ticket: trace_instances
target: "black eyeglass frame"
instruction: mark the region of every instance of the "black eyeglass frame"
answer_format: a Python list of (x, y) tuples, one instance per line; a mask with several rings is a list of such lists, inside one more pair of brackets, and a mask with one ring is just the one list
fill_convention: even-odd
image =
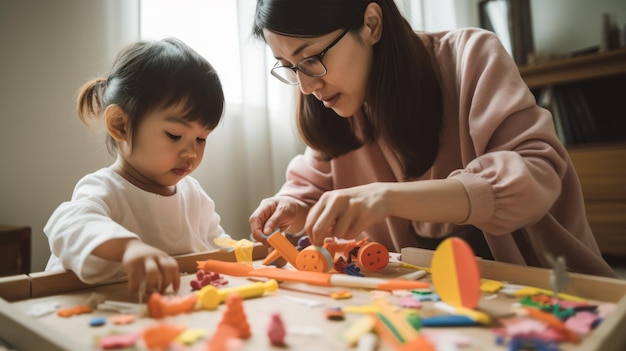
[[(282, 82), (286, 84), (293, 85), (299, 85), (299, 80), (292, 82), (287, 80), (279, 74), (275, 73), (275, 69), (291, 69), (295, 74), (297, 70), (310, 77), (320, 77), (324, 76), (328, 73), (327, 69), (322, 60), (325, 54), (341, 40), (350, 30), (346, 29), (334, 40), (325, 48), (319, 53), (315, 55), (309, 56), (304, 58), (299, 61), (293, 66), (285, 66), (283, 65), (279, 66), (280, 62), (278, 60), (270, 72), (273, 76)], [(320, 74), (312, 74), (308, 73), (299, 66), (306, 61), (312, 59), (316, 59), (321, 65), (324, 69), (324, 72)]]

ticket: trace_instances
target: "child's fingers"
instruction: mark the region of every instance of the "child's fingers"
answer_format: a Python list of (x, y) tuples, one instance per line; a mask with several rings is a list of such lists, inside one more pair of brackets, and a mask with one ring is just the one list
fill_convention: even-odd
[(128, 288), (131, 293), (134, 294), (138, 293), (140, 285), (143, 280), (144, 273), (143, 272), (143, 266), (139, 265), (135, 265), (127, 267), (128, 281)]
[(162, 293), (168, 286), (172, 285), (174, 291), (177, 292), (180, 286), (180, 273), (177, 261), (173, 258), (168, 256), (169, 257), (159, 257), (159, 264), (161, 272), (163, 285), (159, 288)]
[(161, 272), (158, 263), (152, 258), (147, 258), (144, 262), (145, 275), (146, 287), (146, 292), (150, 293), (154, 291), (161, 291), (161, 287), (162, 281)]

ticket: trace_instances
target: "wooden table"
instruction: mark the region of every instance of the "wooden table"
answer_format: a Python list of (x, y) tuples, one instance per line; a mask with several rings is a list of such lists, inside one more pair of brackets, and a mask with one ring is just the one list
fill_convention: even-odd
[[(212, 337), (225, 309), (223, 304), (213, 311), (196, 311), (192, 313), (167, 317), (161, 320), (141, 318), (132, 324), (123, 326), (106, 325), (99, 327), (89, 327), (89, 321), (96, 316), (106, 317), (115, 313), (101, 311), (65, 318), (52, 314), (37, 318), (26, 315), (27, 311), (36, 303), (57, 302), (63, 307), (70, 307), (84, 303), (94, 292), (102, 299), (113, 301), (138, 302), (127, 291), (125, 282), (94, 286), (81, 284), (71, 272), (61, 273), (39, 273), (0, 279), (0, 337), (20, 350), (96, 350), (94, 338), (108, 334), (113, 330), (126, 333), (162, 323), (204, 329), (207, 333), (206, 339)], [(324, 295), (344, 288), (315, 287), (297, 283), (283, 283), (275, 294), (244, 300), (244, 308), (253, 336), (244, 342), (243, 350), (354, 350), (354, 346), (347, 345), (339, 336), (350, 324), (361, 318), (361, 314), (347, 313), (344, 321), (332, 321), (325, 318), (325, 308), (336, 307), (370, 305), (371, 293), (365, 290), (349, 289), (354, 297), (344, 300), (336, 300)], [(624, 350), (626, 341), (626, 281), (575, 274), (571, 274), (571, 283), (565, 292), (593, 300), (619, 303), (616, 311), (578, 345), (561, 344), (561, 350)], [(549, 289), (549, 270), (511, 265), (479, 259), (481, 277)], [(448, 331), (454, 330), (472, 338), (472, 345), (461, 350), (507, 350), (506, 346), (495, 345), (493, 332), (488, 327), (465, 327), (461, 328), (442, 328)], [(266, 330), (273, 312), (279, 312), (287, 328), (287, 348), (273, 347), (268, 340)], [(481, 299), (478, 308), (496, 318), (511, 313), (511, 304), (519, 299), (499, 296), (495, 298)], [(178, 256), (182, 272), (195, 273), (196, 262), (211, 258), (234, 261), (234, 255), (221, 252)], [(428, 268), (433, 251), (408, 248), (401, 251), (402, 261)], [(409, 272), (406, 268), (389, 268), (372, 276), (396, 276)], [(182, 278), (181, 293), (188, 293), (193, 274), (184, 274)], [(252, 283), (244, 278), (227, 277), (230, 287)], [(437, 313), (430, 302), (425, 302), (419, 314), (426, 315)], [(205, 341), (201, 341), (185, 350), (206, 350)], [(254, 259), (261, 259), (266, 253), (262, 247), (255, 247)], [(393, 350), (390, 346), (381, 341), (378, 350)], [(304, 288), (308, 293), (291, 290)], [(304, 302), (319, 304), (307, 307)]]

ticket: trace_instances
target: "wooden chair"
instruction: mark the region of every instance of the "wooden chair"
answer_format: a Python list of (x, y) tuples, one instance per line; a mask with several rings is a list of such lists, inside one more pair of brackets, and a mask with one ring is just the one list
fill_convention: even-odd
[(20, 274), (26, 274), (30, 273), (31, 265), (31, 228), (27, 226), (18, 227), (14, 226), (0, 226), (0, 276), (6, 276)]

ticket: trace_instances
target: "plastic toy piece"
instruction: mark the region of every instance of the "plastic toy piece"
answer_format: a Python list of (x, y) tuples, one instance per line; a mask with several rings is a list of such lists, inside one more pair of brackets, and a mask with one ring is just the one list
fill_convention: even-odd
[(435, 302), (434, 306), (437, 308), (450, 313), (465, 316), (473, 320), (478, 323), (485, 325), (491, 324), (491, 317), (487, 314), (483, 312), (478, 311), (460, 306), (454, 306), (449, 304), (445, 302)]
[(273, 346), (284, 347), (286, 346), (285, 339), (286, 333), (286, 329), (283, 322), (280, 313), (272, 313), (270, 318), (270, 322), (267, 329), (267, 334), (270, 342)]
[(296, 263), (295, 267), (299, 270), (307, 271), (320, 272), (328, 272), (333, 265), (332, 258), (327, 250), (322, 247), (316, 246), (311, 245), (299, 252), (296, 258)]
[(332, 307), (334, 308), (328, 308), (324, 311), (325, 317), (329, 320), (337, 321), (341, 321), (345, 319), (345, 317), (344, 313), (342, 309), (337, 307)]
[(207, 331), (198, 327), (193, 329), (188, 329), (184, 331), (176, 337), (176, 341), (178, 341), (185, 345), (189, 346), (194, 344), (207, 335)]
[(238, 338), (243, 339), (248, 339), (251, 335), (250, 326), (247, 320), (243, 307), (243, 297), (238, 292), (234, 292), (227, 296), (226, 307), (221, 320), (219, 324), (227, 324), (236, 329)]
[(243, 298), (259, 297), (264, 295), (267, 293), (272, 293), (278, 290), (278, 284), (276, 280), (272, 279), (265, 282), (258, 282), (241, 286), (229, 288), (218, 289), (211, 285), (203, 287), (197, 294), (201, 307), (208, 310), (213, 310), (217, 308), (219, 304), (225, 301), (232, 294), (236, 293)]
[(375, 314), (375, 329), (380, 337), (392, 345), (396, 345), (396, 350), (418, 350), (435, 351), (435, 347), (426, 339), (420, 335), (404, 317), (400, 311), (392, 308), (388, 301), (377, 300), (381, 310)]
[(157, 318), (159, 319), (167, 316), (171, 316), (183, 313), (188, 313), (193, 311), (199, 296), (195, 294), (191, 294), (184, 296), (165, 297), (157, 293), (152, 293), (147, 303), (149, 315), (153, 318)]
[(275, 232), (268, 237), (267, 241), (274, 249), (274, 250), (279, 252), (281, 256), (287, 260), (293, 267), (297, 267), (296, 260), (299, 253), (298, 251), (284, 235), (280, 232)]
[(470, 246), (463, 240), (459, 238), (454, 237), (446, 239), (440, 243), (433, 255), (431, 263), (432, 275), (432, 282), (436, 291), (442, 300), (451, 305), (474, 309), (477, 305), (480, 298), (480, 274), (477, 262), (474, 254)]
[(552, 314), (547, 312), (542, 311), (536, 308), (524, 306), (517, 310), (518, 315), (524, 316), (528, 316), (544, 323), (558, 332), (563, 335), (566, 341), (574, 343), (580, 343), (580, 337), (574, 332), (568, 329), (562, 321)]
[(106, 319), (103, 317), (94, 317), (96, 318), (92, 318), (89, 322), (89, 325), (93, 327), (97, 327), (102, 326), (106, 324)]
[(553, 296), (557, 297), (559, 293), (563, 291), (567, 286), (570, 282), (569, 276), (567, 270), (565, 259), (562, 255), (555, 258), (551, 255), (547, 253), (546, 257), (552, 267), (550, 278), (550, 282), (553, 289)]
[(368, 333), (374, 329), (375, 319), (372, 315), (368, 314), (357, 320), (353, 323), (345, 330), (340, 334), (340, 338), (346, 342), (350, 345), (356, 344), (360, 337), (365, 334)]
[(268, 266), (273, 264), (273, 263), (278, 261), (282, 256), (280, 252), (279, 251), (274, 249), (274, 250), (270, 252), (262, 262), (262, 265)]
[(89, 313), (93, 312), (93, 308), (89, 306), (85, 305), (79, 305), (74, 307), (65, 309), (61, 309), (57, 310), (57, 315), (65, 318), (70, 317), (74, 315)]
[(355, 277), (342, 274), (332, 274), (316, 272), (269, 268), (258, 268), (254, 269), (246, 265), (230, 262), (214, 260), (206, 260), (197, 264), (206, 271), (213, 271), (228, 275), (244, 277), (262, 277), (275, 279), (279, 281), (294, 281), (313, 285), (360, 288), (384, 290), (390, 291), (393, 290), (400, 290), (404, 289), (408, 290), (430, 288), (430, 284), (427, 282), (396, 279), (389, 279), (366, 277)]
[(372, 272), (379, 271), (386, 267), (389, 262), (389, 253), (387, 249), (381, 244), (376, 242), (370, 242), (359, 248), (357, 258), (363, 268), (367, 270)]
[(149, 350), (167, 350), (174, 339), (180, 334), (184, 331), (185, 327), (161, 324), (153, 327), (150, 327), (144, 330), (142, 335), (144, 342), (146, 346)]

